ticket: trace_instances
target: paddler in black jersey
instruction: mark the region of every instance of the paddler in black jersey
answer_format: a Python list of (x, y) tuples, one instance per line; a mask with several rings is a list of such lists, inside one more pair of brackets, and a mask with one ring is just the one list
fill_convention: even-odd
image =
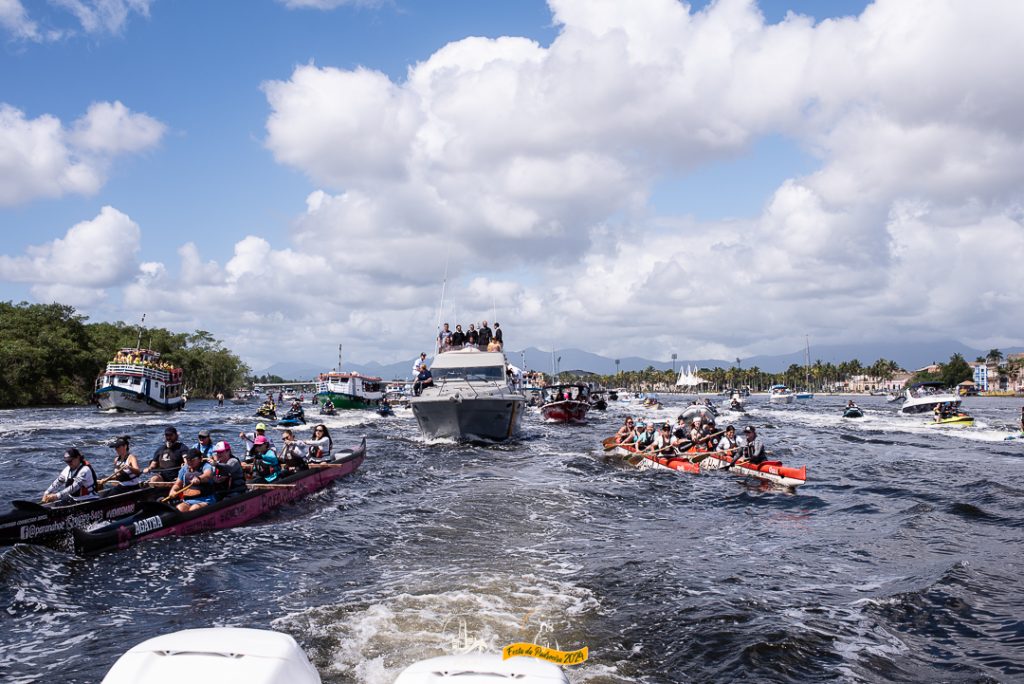
[(71, 447), (64, 454), (65, 467), (60, 474), (46, 490), (42, 497), (42, 503), (48, 503), (56, 502), (69, 503), (96, 498), (96, 486), (97, 480), (95, 472), (77, 448)]
[(148, 466), (142, 472), (155, 474), (149, 481), (158, 481), (173, 482), (176, 478), (178, 472), (184, 463), (184, 457), (189, 449), (178, 441), (178, 434), (176, 428), (169, 426), (164, 430), (164, 445), (156, 450), (153, 457)]

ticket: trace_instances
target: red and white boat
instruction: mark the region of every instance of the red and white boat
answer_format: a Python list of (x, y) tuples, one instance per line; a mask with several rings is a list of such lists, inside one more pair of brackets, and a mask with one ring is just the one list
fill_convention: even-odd
[(733, 461), (730, 452), (691, 452), (687, 456), (699, 458), (699, 462), (692, 462), (686, 457), (676, 454), (669, 457), (658, 454), (638, 452), (635, 448), (627, 445), (619, 445), (612, 452), (625, 456), (627, 461), (641, 470), (654, 469), (663, 469), (687, 472), (696, 474), (702, 471), (726, 470), (733, 474), (765, 480), (782, 487), (793, 488), (806, 483), (806, 465), (798, 468), (784, 466), (780, 461), (765, 461), (757, 465), (741, 460)]
[(586, 422), (586, 417), (591, 405), (589, 398), (589, 387), (584, 384), (568, 384), (564, 385), (554, 385), (543, 388), (541, 411), (543, 420), (550, 423), (566, 423), (581, 424)]

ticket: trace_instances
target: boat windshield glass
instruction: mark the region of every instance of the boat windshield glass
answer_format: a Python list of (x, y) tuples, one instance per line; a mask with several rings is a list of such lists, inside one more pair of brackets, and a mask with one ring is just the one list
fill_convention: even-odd
[(504, 368), (501, 366), (482, 366), (480, 367), (467, 367), (435, 368), (431, 370), (435, 383), (441, 380), (452, 379), (477, 380), (490, 381), (500, 381), (504, 380)]

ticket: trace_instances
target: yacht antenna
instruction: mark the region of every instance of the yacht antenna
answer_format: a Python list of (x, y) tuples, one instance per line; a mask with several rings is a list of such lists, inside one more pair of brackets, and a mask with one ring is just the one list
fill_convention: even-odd
[(141, 340), (143, 333), (146, 314), (144, 313), (140, 322), (140, 326), (136, 349), (141, 349)]
[(441, 328), (441, 321), (443, 314), (445, 296), (451, 249), (451, 244), (449, 241), (445, 264), (442, 286), (441, 300), (436, 325), (434, 343), (435, 347), (440, 351), (437, 344)]
[(342, 372), (342, 351), (343, 345), (339, 343), (338, 350), (338, 372)]

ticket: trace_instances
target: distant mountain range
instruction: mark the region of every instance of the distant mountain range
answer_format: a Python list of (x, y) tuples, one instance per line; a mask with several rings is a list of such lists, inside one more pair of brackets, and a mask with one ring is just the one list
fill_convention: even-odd
[[(880, 358), (891, 359), (907, 370), (920, 368), (935, 362), (945, 362), (955, 353), (961, 353), (968, 362), (986, 354), (989, 350), (977, 350), (950, 339), (926, 343), (888, 343), (811, 347), (810, 359), (812, 364), (817, 360), (835, 364), (856, 359), (866, 366)], [(603, 375), (616, 373), (615, 359), (576, 349), (563, 349), (552, 352), (531, 347), (524, 350), (506, 352), (509, 360), (513, 365), (550, 373), (556, 365), (559, 371), (586, 371)], [(386, 365), (375, 362), (363, 364), (347, 364), (344, 370), (390, 379), (411, 379), (414, 358)], [(766, 372), (781, 372), (793, 364), (804, 365), (805, 352), (801, 349), (787, 354), (755, 356), (741, 359), (741, 366), (745, 368), (757, 367)], [(309, 380), (330, 367), (297, 362), (279, 362), (265, 369), (256, 371), (257, 375), (271, 374), (290, 380)], [(651, 367), (659, 370), (673, 369), (672, 361), (659, 361), (637, 357), (619, 357), (618, 371), (642, 370)], [(735, 360), (707, 359), (679, 359), (673, 364), (676, 371), (687, 366), (709, 368), (717, 367), (728, 368), (736, 365)], [(1024, 351), (1021, 347), (1001, 349), (1004, 355)]]

